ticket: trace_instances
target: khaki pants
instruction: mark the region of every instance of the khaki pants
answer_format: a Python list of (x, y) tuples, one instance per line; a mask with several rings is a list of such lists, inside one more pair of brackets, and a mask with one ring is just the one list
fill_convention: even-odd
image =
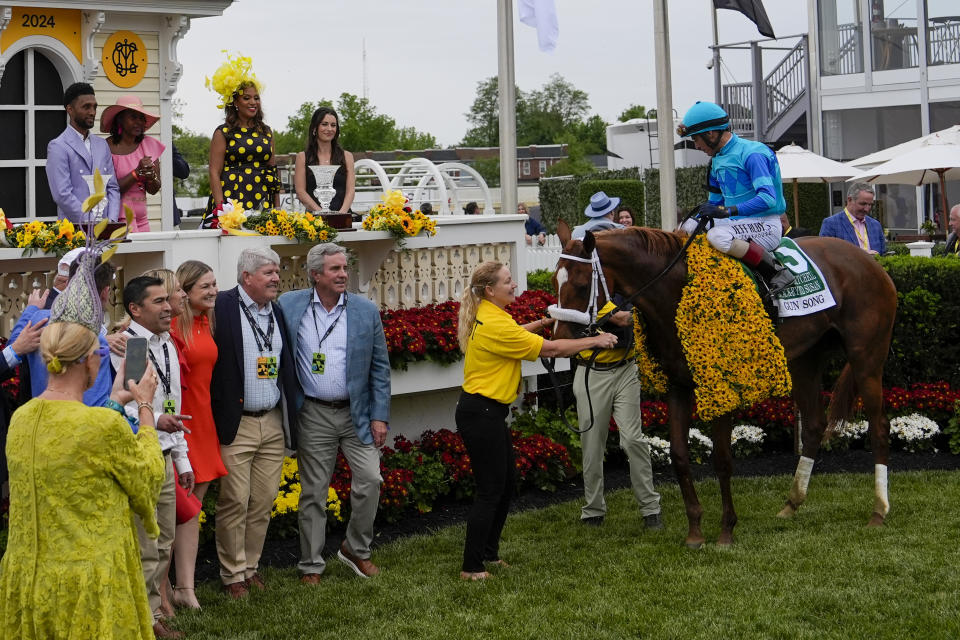
[(379, 451), (371, 444), (363, 444), (356, 435), (349, 407), (333, 409), (306, 400), (301, 410), (298, 421), (298, 464), (302, 489), (299, 507), (299, 521), (301, 558), (298, 567), (302, 574), (321, 574), (326, 565), (321, 555), (325, 544), (326, 507), (329, 484), (335, 467), (338, 448), (342, 450), (352, 470), (350, 501), (351, 515), (346, 532), (346, 543), (352, 553), (362, 559), (369, 559), (381, 484)]
[(221, 445), (221, 457), (229, 474), (220, 479), (215, 532), (221, 579), (225, 585), (243, 581), (257, 572), (273, 504), (278, 492), (284, 456), (284, 442), (281, 410), (276, 408), (262, 417), (242, 416), (235, 439), (230, 445)]
[[(642, 440), (641, 389), (636, 368), (631, 361), (613, 370), (603, 371), (591, 370), (589, 376), (590, 398), (593, 410), (593, 427), (581, 435), (583, 455), (583, 474), (586, 504), (582, 508), (581, 518), (585, 518), (605, 515), (603, 464), (611, 414), (617, 422), (620, 436), (620, 445), (628, 457), (632, 489), (643, 516), (660, 513), (659, 494), (654, 490), (649, 445)], [(578, 411), (579, 429), (584, 430), (591, 424), (591, 418), (584, 380), (586, 369), (578, 366), (575, 375), (573, 389)]]
[(171, 457), (165, 454), (165, 480), (161, 490), (157, 506), (157, 520), (160, 532), (157, 540), (147, 536), (140, 516), (136, 517), (142, 567), (145, 581), (149, 604), (155, 620), (159, 620), (161, 603), (160, 588), (164, 573), (168, 568), (171, 556), (171, 551), (176, 529), (176, 493), (175, 488), (176, 476)]

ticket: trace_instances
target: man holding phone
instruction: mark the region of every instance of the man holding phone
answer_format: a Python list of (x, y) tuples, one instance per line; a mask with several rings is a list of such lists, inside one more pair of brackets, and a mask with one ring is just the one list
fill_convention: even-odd
[[(123, 304), (132, 320), (127, 330), (126, 369), (129, 378), (134, 378), (136, 372), (143, 373), (148, 359), (153, 365), (159, 381), (153, 401), (153, 406), (157, 430), (166, 465), (166, 477), (157, 506), (157, 519), (161, 533), (155, 541), (147, 537), (138, 518), (141, 557), (150, 605), (154, 615), (156, 637), (180, 637), (179, 633), (167, 629), (160, 619), (160, 583), (169, 565), (171, 548), (176, 530), (176, 496), (174, 482), (178, 479), (181, 486), (189, 493), (193, 490), (194, 476), (189, 460), (187, 444), (182, 432), (190, 432), (183, 424), (190, 416), (180, 415), (181, 387), (179, 360), (175, 346), (170, 336), (171, 310), (168, 294), (162, 280), (152, 277), (140, 276), (129, 281), (123, 290)], [(116, 370), (120, 370), (121, 358), (115, 354), (110, 354)], [(175, 478), (173, 463), (179, 471), (179, 478)]]

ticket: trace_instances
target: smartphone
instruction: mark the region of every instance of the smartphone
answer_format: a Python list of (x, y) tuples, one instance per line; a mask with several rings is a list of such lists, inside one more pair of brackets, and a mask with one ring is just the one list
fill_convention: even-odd
[(135, 336), (131, 336), (127, 341), (126, 345), (125, 360), (125, 372), (123, 384), (124, 389), (128, 389), (128, 380), (134, 380), (139, 383), (146, 370), (148, 342), (146, 338)]

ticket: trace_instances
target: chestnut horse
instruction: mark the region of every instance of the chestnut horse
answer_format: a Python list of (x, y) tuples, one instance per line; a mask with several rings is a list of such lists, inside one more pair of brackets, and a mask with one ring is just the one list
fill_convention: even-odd
[[(835, 238), (803, 237), (796, 242), (819, 267), (836, 301), (836, 306), (807, 316), (783, 318), (776, 331), (786, 354), (802, 431), (801, 455), (785, 507), (778, 515), (790, 518), (804, 501), (814, 460), (827, 427), (851, 416), (859, 394), (869, 422), (870, 441), (875, 460), (875, 502), (869, 525), (882, 525), (888, 512), (887, 467), (889, 444), (889, 424), (882, 405), (882, 370), (888, 354), (898, 297), (892, 280), (874, 258), (856, 246)], [(569, 227), (561, 221), (557, 232), (565, 249), (553, 278), (561, 308), (586, 311), (591, 290), (596, 291), (602, 305), (603, 291), (592, 282), (594, 249), (610, 292), (629, 298), (640, 292), (633, 302), (644, 318), (649, 352), (669, 378), (667, 394), (672, 462), (684, 500), (689, 526), (685, 544), (694, 549), (705, 543), (700, 524), (702, 511), (689, 470), (688, 433), (694, 402), (694, 382), (685, 359), (674, 322), (688, 270), (682, 259), (661, 277), (657, 278), (681, 251), (687, 236), (654, 229), (634, 227), (586, 234), (582, 240), (571, 240)], [(714, 464), (721, 492), (723, 510), (718, 545), (731, 545), (736, 518), (730, 491), (732, 417), (729, 413), (713, 421)], [(844, 349), (847, 361), (836, 383), (827, 420), (821, 405), (822, 379), (828, 356), (835, 346)], [(556, 338), (576, 337), (585, 327), (569, 322), (557, 323)]]

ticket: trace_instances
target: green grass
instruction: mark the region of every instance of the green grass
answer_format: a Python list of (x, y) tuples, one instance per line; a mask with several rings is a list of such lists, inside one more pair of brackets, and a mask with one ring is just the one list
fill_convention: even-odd
[[(789, 477), (733, 479), (739, 519), (734, 548), (723, 550), (710, 544), (696, 552), (682, 546), (687, 524), (676, 485), (660, 486), (666, 532), (645, 532), (631, 493), (622, 490), (608, 495), (608, 518), (600, 529), (579, 525), (579, 503), (566, 503), (509, 517), (501, 553), (514, 566), (496, 571), (496, 577), (484, 583), (464, 583), (458, 579), (464, 529), (460, 526), (374, 548), (374, 559), (384, 571), (377, 579), (361, 580), (332, 559), (319, 587), (301, 586), (294, 569), (264, 571), (270, 589), (240, 602), (229, 601), (212, 582), (197, 590), (204, 611), (179, 613), (175, 625), (194, 640), (213, 638), (263, 639), (272, 638), (436, 638), (444, 640), (467, 638), (707, 638), (960, 638), (960, 616), (957, 538), (960, 534), (960, 474), (947, 472), (906, 472), (891, 475), (891, 513), (886, 526), (875, 530), (865, 526), (873, 504), (871, 475), (814, 475), (808, 502), (793, 521), (775, 518), (788, 488)], [(705, 510), (704, 531), (709, 541), (718, 537), (720, 508), (716, 481), (706, 481), (697, 485)]]

